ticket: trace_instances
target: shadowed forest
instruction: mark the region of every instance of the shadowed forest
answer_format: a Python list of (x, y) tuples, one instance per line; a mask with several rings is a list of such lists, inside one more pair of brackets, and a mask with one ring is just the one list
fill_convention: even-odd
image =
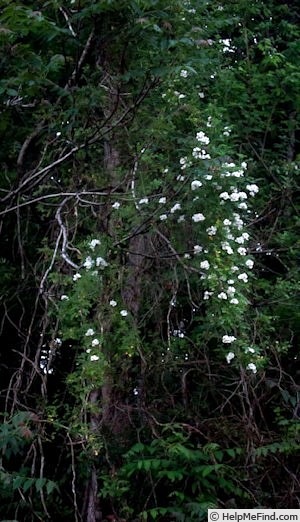
[(300, 508), (300, 295), (299, 291), (300, 53), (300, 8), (295, 1), (275, 0), (35, 0), (0, 0), (0, 370), (0, 522), (189, 522), (206, 520), (208, 508)]

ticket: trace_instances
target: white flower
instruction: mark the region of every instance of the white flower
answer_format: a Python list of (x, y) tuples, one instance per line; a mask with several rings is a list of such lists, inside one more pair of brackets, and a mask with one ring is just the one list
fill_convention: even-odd
[(240, 274), (238, 275), (238, 279), (244, 281), (245, 283), (248, 282), (248, 275), (245, 273)]
[(228, 242), (222, 242), (221, 244), (222, 250), (226, 251), (227, 253), (227, 254), (231, 255), (233, 254), (233, 250), (229, 244)]
[(235, 305), (239, 304), (239, 302), (237, 298), (232, 298), (230, 301), (231, 304), (237, 304)]
[(239, 247), (237, 250), (237, 251), (240, 255), (245, 256), (247, 252), (247, 250), (243, 247)]
[(242, 169), (246, 170), (247, 168), (247, 163), (246, 162), (242, 162), (241, 165)]
[(205, 218), (203, 214), (201, 213), (197, 213), (192, 216), (192, 220), (195, 222), (200, 222), (205, 220)]
[(89, 247), (93, 250), (94, 250), (96, 246), (101, 244), (100, 240), (96, 239), (92, 239), (89, 245)]
[(249, 192), (251, 196), (255, 196), (255, 194), (259, 191), (259, 187), (255, 184), (250, 184), (246, 185), (246, 188)]
[(245, 349), (245, 353), (253, 353), (251, 354), (255, 353), (255, 349), (251, 347), (246, 347)]
[(227, 280), (228, 285), (233, 285), (234, 284), (234, 280), (230, 279), (231, 280)]
[(180, 203), (176, 203), (171, 209), (170, 212), (173, 213), (176, 211), (181, 209), (181, 207)]
[(203, 131), (201, 131), (197, 133), (196, 136), (197, 141), (206, 145), (208, 145), (210, 143), (210, 139), (207, 137)]
[(224, 200), (228, 200), (230, 197), (228, 193), (229, 192), (223, 192), (219, 195), (219, 199), (220, 198)]
[(180, 75), (181, 77), (186, 78), (187, 78), (188, 74), (188, 71), (186, 70), (181, 70)]
[(161, 216), (159, 217), (161, 221), (162, 221), (166, 220), (168, 216), (165, 214), (161, 214), (163, 215), (159, 215)]
[(237, 177), (238, 178), (243, 177), (244, 173), (243, 174), (243, 170), (238, 170), (227, 174), (228, 175), (233, 177)]
[(211, 180), (213, 176), (212, 175), (208, 175), (208, 174), (204, 176), (205, 180), (206, 180), (210, 181)]
[(224, 335), (222, 338), (222, 342), (225, 344), (229, 344), (233, 343), (236, 339), (236, 337), (228, 335)]
[(246, 369), (250, 370), (254, 373), (257, 373), (257, 369), (255, 364), (253, 363), (249, 363), (246, 368)]
[(95, 332), (94, 331), (92, 328), (89, 328), (85, 334), (85, 336), (93, 336)]
[(185, 253), (184, 256), (185, 259), (190, 259), (190, 257), (191, 257), (189, 253)]
[(55, 338), (54, 340), (54, 344), (57, 344), (55, 345), (61, 346), (62, 344), (62, 340), (59, 338)]
[(178, 181), (183, 182), (185, 180), (185, 176), (181, 175), (178, 175), (176, 179)]
[(177, 221), (179, 223), (183, 222), (184, 220), (185, 222), (185, 215), (181, 215), (181, 217), (180, 215)]
[(213, 292), (207, 291), (204, 292), (204, 296), (203, 298), (204, 300), (208, 300), (213, 294)]
[(160, 203), (158, 204), (165, 204), (166, 202), (166, 197), (161, 197), (158, 202)]
[(117, 306), (117, 302), (114, 300), (110, 300), (109, 304), (111, 304), (109, 305), (113, 307)]
[(225, 226), (229, 226), (233, 223), (228, 219), (224, 219), (223, 222), (223, 223)]
[(203, 251), (203, 247), (199, 245), (194, 245), (194, 254), (198, 254), (202, 252)]
[(242, 236), (238, 237), (235, 239), (235, 242), (239, 244), (243, 244), (245, 241), (244, 237)]
[(73, 281), (76, 281), (81, 278), (81, 275), (79, 273), (75, 273), (77, 274), (74, 274), (73, 279)]
[(126, 310), (121, 310), (120, 313), (121, 316), (126, 317), (128, 315), (128, 311)]
[(96, 266), (101, 268), (102, 269), (103, 269), (108, 266), (108, 263), (101, 257), (97, 257), (96, 260)]
[(239, 200), (239, 193), (237, 192), (232, 193), (230, 196), (229, 195), (231, 201), (236, 202)]
[(88, 270), (94, 265), (94, 261), (92, 260), (91, 256), (88, 256), (85, 260), (84, 264), (82, 265)]
[(236, 272), (239, 271), (239, 267), (235, 266), (232, 266), (231, 270), (232, 272)]
[(234, 202), (236, 202), (240, 200), (247, 199), (247, 194), (245, 192), (241, 192), (235, 191), (230, 195), (230, 200)]
[(120, 203), (118, 202), (116, 202), (112, 204), (112, 208), (118, 210), (120, 207)]
[(230, 136), (230, 132), (229, 131), (225, 131), (224, 130), (223, 135), (226, 137)]
[(187, 157), (183, 157), (181, 158), (180, 158), (179, 162), (182, 166), (186, 165), (188, 161)]
[(210, 267), (210, 265), (208, 261), (206, 259), (204, 262), (203, 260), (200, 264), (200, 268), (203, 269), (208, 270)]
[(248, 241), (250, 236), (249, 235), (247, 232), (244, 232), (242, 235), (245, 240)]
[(93, 347), (97, 346), (101, 343), (100, 342), (96, 337), (95, 339), (93, 339), (91, 344), (92, 344)]
[(229, 352), (226, 356), (227, 363), (230, 364), (231, 360), (235, 357), (235, 354), (233, 352)]
[(210, 155), (203, 149), (198, 148), (200, 147), (195, 147), (193, 150), (192, 154), (194, 158), (199, 159), (211, 159)]
[(224, 292), (220, 292), (217, 297), (220, 299), (227, 300), (227, 294)]
[(91, 351), (91, 349), (89, 347), (86, 351), (87, 354), (88, 352), (88, 355)]
[(178, 99), (182, 99), (186, 97), (187, 96), (183, 94), (179, 94), (178, 97)]
[(236, 290), (233, 286), (229, 286), (227, 289), (227, 293), (229, 297), (233, 297), (234, 293), (235, 295)]
[(245, 263), (246, 266), (250, 269), (252, 269), (254, 265), (254, 263), (252, 259), (248, 259)]
[(248, 207), (246, 203), (244, 202), (238, 204), (238, 208), (242, 210), (246, 210)]
[(202, 182), (201, 182), (198, 180), (193, 180), (191, 183), (191, 188), (192, 190), (196, 190), (198, 188), (202, 186)]
[(69, 300), (69, 297), (66, 295), (62, 295), (60, 299), (62, 300), (60, 301)]
[(212, 227), (208, 227), (206, 230), (207, 234), (210, 236), (212, 236), (216, 234), (217, 232), (217, 227), (215, 226), (210, 226)]
[(139, 204), (148, 204), (149, 202), (149, 201), (148, 197), (143, 197), (145, 198), (141, 198), (139, 201)]
[(97, 361), (99, 360), (99, 356), (95, 355), (91, 355), (90, 357), (90, 361), (93, 362)]
[(209, 115), (206, 125), (209, 129), (212, 125), (212, 122), (211, 124), (212, 120), (212, 117), (210, 116)]
[(199, 92), (198, 94), (201, 99), (202, 99), (206, 96), (205, 95), (203, 92)]

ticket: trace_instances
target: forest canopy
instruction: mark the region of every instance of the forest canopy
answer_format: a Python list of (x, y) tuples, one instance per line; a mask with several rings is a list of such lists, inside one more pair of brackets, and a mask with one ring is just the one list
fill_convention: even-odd
[(208, 508), (300, 508), (299, 430), (300, 400), (299, 200), (300, 10), (296, 2), (280, 0), (79, 0), (17, 1), (2, 0), (0, 10), (0, 217), (1, 328), (0, 371), (0, 518), (22, 522), (49, 521), (102, 522), (188, 522), (205, 520)]

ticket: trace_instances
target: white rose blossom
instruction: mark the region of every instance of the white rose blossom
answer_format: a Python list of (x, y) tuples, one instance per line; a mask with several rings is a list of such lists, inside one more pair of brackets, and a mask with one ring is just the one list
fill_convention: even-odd
[(238, 279), (244, 281), (245, 283), (248, 282), (248, 275), (245, 273), (240, 274), (238, 275)]
[(108, 263), (101, 257), (97, 257), (96, 260), (96, 266), (101, 268), (102, 269), (108, 266)]
[(202, 186), (202, 182), (198, 180), (193, 180), (191, 183), (191, 188), (192, 190), (196, 190), (198, 188)]
[(180, 203), (176, 203), (171, 209), (170, 212), (172, 213), (176, 213), (174, 212), (181, 209), (181, 207)]
[(245, 350), (246, 355), (247, 353), (251, 353), (253, 354), (255, 353), (255, 349), (251, 347), (246, 347)]
[(229, 297), (233, 297), (236, 291), (235, 287), (231, 286), (229, 286), (226, 291)]
[(257, 368), (255, 364), (253, 363), (249, 363), (246, 368), (249, 370), (251, 370), (254, 374), (257, 373)]
[(212, 227), (208, 227), (206, 230), (207, 234), (210, 236), (216, 235), (217, 231), (217, 227), (215, 226), (211, 226)]
[(202, 252), (203, 251), (203, 247), (199, 245), (194, 245), (194, 254), (198, 254)]
[(92, 328), (90, 328), (86, 331), (85, 336), (93, 336), (95, 332), (94, 331)]
[(234, 359), (235, 355), (233, 352), (229, 352), (226, 356), (227, 363), (230, 364), (231, 360)]
[(208, 145), (210, 143), (210, 139), (207, 137), (203, 131), (201, 131), (197, 133), (196, 136), (197, 141), (198, 141), (203, 144)]
[(225, 344), (229, 344), (233, 343), (236, 339), (236, 337), (235, 336), (225, 335), (222, 338), (222, 342)]
[(246, 267), (249, 267), (247, 268), (252, 269), (254, 265), (254, 261), (252, 259), (248, 259), (245, 263)]
[(245, 186), (247, 187), (246, 188), (249, 192), (251, 197), (255, 196), (256, 192), (257, 194), (259, 190), (259, 187), (255, 184), (249, 184)]
[(99, 239), (92, 239), (89, 245), (89, 247), (93, 250), (94, 250), (96, 246), (101, 244), (101, 243)]
[(100, 342), (96, 337), (95, 339), (93, 339), (91, 344), (92, 344), (93, 347), (97, 346), (101, 343)]
[(208, 270), (210, 267), (210, 265), (208, 261), (206, 260), (202, 261), (200, 264), (200, 268), (203, 269)]
[(201, 213), (197, 213), (192, 216), (192, 220), (195, 222), (200, 222), (205, 220), (205, 218), (203, 214)]
[(149, 202), (149, 201), (148, 197), (143, 197), (145, 198), (141, 198), (139, 201), (140, 206), (142, 204), (148, 204)]
[(87, 270), (90, 270), (94, 264), (94, 262), (92, 258), (90, 257), (92, 256), (88, 256), (87, 258), (86, 256), (85, 263), (84, 261), (83, 265)]
[(91, 355), (90, 357), (90, 361), (93, 362), (97, 361), (99, 360), (99, 356), (95, 355)]

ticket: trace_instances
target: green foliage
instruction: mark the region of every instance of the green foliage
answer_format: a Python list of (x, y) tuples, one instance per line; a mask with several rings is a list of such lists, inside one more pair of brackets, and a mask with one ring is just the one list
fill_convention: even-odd
[(0, 228), (4, 238), (0, 261), (2, 333), (0, 357), (1, 411), (10, 411), (0, 428), (2, 515), (30, 522), (43, 519), (85, 520), (90, 505), (107, 517), (159, 521), (204, 519), (209, 506), (296, 507), (299, 468), (295, 457), (299, 449), (299, 348), (299, 100), (299, 8), (295, 2), (230, 0), (221, 1), (111, 0), (12, 2), (3, 0), (0, 16), (0, 157), (1, 169)]
[[(241, 448), (223, 449), (217, 444), (211, 443), (196, 447), (175, 425), (164, 429), (161, 438), (152, 440), (150, 444), (137, 443), (125, 454), (125, 462), (116, 477), (103, 476), (104, 486), (102, 493), (104, 497), (113, 497), (124, 510), (120, 507), (121, 513), (125, 515), (128, 510), (127, 504), (130, 499), (129, 491), (135, 491), (136, 499), (136, 488), (150, 489), (144, 492), (140, 498), (148, 498), (141, 515), (142, 520), (160, 520), (160, 516), (169, 514), (176, 519), (188, 521), (204, 519), (208, 507), (218, 506), (218, 499), (221, 491), (244, 498), (248, 495), (239, 487), (233, 467), (233, 462), (242, 452)], [(136, 503), (134, 512), (130, 509), (131, 515), (137, 515), (142, 506)], [(161, 497), (162, 490), (165, 494)]]

